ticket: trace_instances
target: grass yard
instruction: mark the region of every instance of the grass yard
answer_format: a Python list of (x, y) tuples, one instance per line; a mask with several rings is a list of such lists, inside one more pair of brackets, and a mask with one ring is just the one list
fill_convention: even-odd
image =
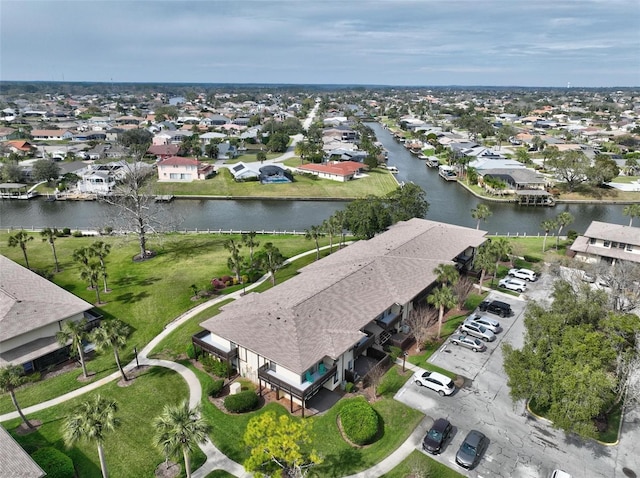
[(380, 478), (402, 478), (422, 476), (433, 478), (457, 478), (465, 476), (452, 469), (434, 460), (425, 454), (415, 449), (407, 458), (387, 474), (384, 475)]
[(257, 197), (290, 198), (341, 198), (354, 199), (370, 195), (382, 196), (396, 189), (398, 184), (394, 177), (387, 171), (377, 170), (369, 172), (367, 177), (351, 181), (345, 183), (341, 182), (295, 174), (293, 183), (270, 184), (262, 184), (256, 181), (242, 182), (235, 182), (228, 169), (222, 168), (216, 177), (207, 180), (188, 183), (155, 183), (154, 188), (155, 193), (165, 195), (188, 196)]
[[(102, 396), (115, 399), (119, 408), (116, 416), (122, 422), (115, 432), (108, 433), (104, 444), (107, 466), (112, 477), (153, 476), (154, 470), (164, 459), (160, 450), (153, 445), (153, 432), (152, 419), (160, 415), (165, 404), (175, 404), (188, 397), (188, 388), (180, 375), (167, 369), (153, 367), (146, 370), (129, 387), (120, 387), (114, 382), (100, 388), (99, 392)], [(101, 477), (100, 465), (95, 444), (82, 442), (67, 450), (62, 440), (62, 427), (64, 419), (76, 405), (98, 392), (91, 393), (58, 406), (30, 415), (29, 418), (42, 421), (42, 426), (35, 432), (25, 435), (12, 434), (21, 446), (30, 453), (41, 447), (51, 446), (64, 452), (72, 458), (79, 477)], [(206, 458), (199, 449), (193, 458), (193, 469), (202, 464)], [(4, 422), (4, 426), (11, 432), (19, 425), (20, 419)]]
[[(366, 469), (383, 459), (405, 441), (423, 417), (421, 413), (386, 396), (372, 404), (382, 419), (383, 426), (381, 439), (367, 447), (357, 448), (352, 447), (343, 440), (337, 426), (337, 415), (347, 402), (356, 398), (344, 398), (324, 415), (305, 419), (312, 423), (312, 442), (310, 446), (324, 457), (324, 462), (313, 471), (320, 476), (343, 476)], [(250, 418), (272, 410), (278, 415), (289, 413), (281, 404), (271, 403), (257, 411), (245, 414), (227, 415), (203, 397), (203, 414), (213, 426), (210, 437), (216, 446), (232, 460), (241, 463), (248, 457), (248, 453), (241, 440)], [(205, 391), (212, 380), (210, 376), (188, 365), (198, 376)], [(393, 367), (387, 374), (398, 374)], [(396, 377), (389, 379), (396, 383), (401, 382)]]
[[(138, 251), (137, 242), (119, 237), (99, 237), (113, 246), (107, 259), (108, 281), (111, 292), (101, 295), (102, 304), (97, 308), (107, 318), (117, 318), (129, 324), (133, 331), (121, 356), (122, 362), (126, 363), (132, 359), (134, 346), (140, 349), (161, 331), (165, 325), (189, 309), (205, 300), (191, 301), (193, 283), (203, 289), (212, 278), (230, 274), (226, 265), (228, 253), (222, 244), (227, 239), (235, 236), (208, 234), (187, 235), (169, 234), (150, 241), (149, 248), (157, 252), (157, 256), (143, 263), (133, 263), (132, 258)], [(87, 289), (79, 276), (79, 267), (72, 259), (73, 250), (89, 245), (98, 238), (86, 238), (66, 237), (56, 239), (56, 248), (62, 271), (54, 276), (53, 280), (58, 285), (91, 303), (96, 301), (95, 292)], [(49, 399), (85, 385), (75, 379), (79, 373), (73, 372), (17, 390), (17, 397), (21, 406), (26, 407)], [(33, 234), (34, 240), (29, 242), (27, 248), (30, 264), (33, 269), (43, 271), (53, 271), (52, 253), (49, 245), (41, 241), (39, 234)], [(313, 243), (300, 236), (259, 236), (260, 243), (273, 242), (287, 258), (314, 247)], [(105, 353), (88, 362), (88, 368), (102, 376), (116, 370), (112, 353)], [(21, 249), (7, 247), (8, 234), (2, 233), (0, 237), (0, 253), (19, 263), (25, 265)], [(14, 410), (9, 395), (0, 396), (0, 414)], [(288, 271), (282, 270), (283, 275), (296, 273), (293, 267)], [(321, 238), (321, 246), (328, 242), (327, 238)]]

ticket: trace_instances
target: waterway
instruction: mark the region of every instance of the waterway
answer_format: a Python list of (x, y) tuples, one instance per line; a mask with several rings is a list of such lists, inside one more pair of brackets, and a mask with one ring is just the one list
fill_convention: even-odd
[[(163, 221), (167, 230), (212, 230), (302, 231), (313, 225), (319, 225), (336, 211), (345, 207), (346, 202), (322, 201), (245, 200), (189, 200), (183, 199), (159, 206), (167, 220)], [(412, 155), (379, 124), (370, 123), (378, 139), (389, 152), (388, 164), (399, 168), (398, 181), (412, 181), (425, 189), (430, 206), (426, 218), (432, 220), (476, 228), (476, 222), (471, 216), (471, 212), (481, 201), (456, 183), (442, 180), (434, 168), (427, 168), (423, 161)], [(28, 201), (0, 200), (0, 228), (42, 228), (101, 229), (108, 226), (118, 229), (117, 213), (112, 206), (98, 202), (47, 202), (40, 198)], [(617, 205), (583, 204), (560, 204), (554, 207), (525, 207), (507, 203), (486, 202), (493, 214), (481, 224), (481, 228), (493, 234), (521, 234), (536, 235), (541, 233), (540, 224), (544, 219), (552, 219), (561, 212), (566, 211), (572, 214), (576, 221), (567, 228), (583, 232), (592, 220), (628, 225), (628, 218), (622, 215), (623, 206)]]

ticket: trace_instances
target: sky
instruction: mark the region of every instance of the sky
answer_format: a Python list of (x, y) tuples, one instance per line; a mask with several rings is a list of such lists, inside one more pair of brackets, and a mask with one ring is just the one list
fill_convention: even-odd
[(96, 0), (0, 0), (0, 80), (50, 81), (323, 84), (422, 86), (452, 85), (582, 87), (640, 86), (640, 0), (300, 0), (133, 0), (123, 1)]

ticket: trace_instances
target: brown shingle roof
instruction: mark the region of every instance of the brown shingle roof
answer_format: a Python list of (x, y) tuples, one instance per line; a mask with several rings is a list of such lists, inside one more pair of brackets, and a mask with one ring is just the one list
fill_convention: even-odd
[(336, 358), (364, 336), (359, 330), (395, 303), (406, 304), (432, 283), (436, 277), (433, 271), (439, 264), (448, 263), (470, 246), (476, 247), (483, 243), (485, 232), (421, 219), (413, 219), (393, 225), (388, 231), (370, 240), (356, 243), (302, 269), (299, 275), (261, 294), (251, 294), (224, 307), (222, 312), (201, 324), (205, 329), (244, 347), (297, 373), (302, 373), (325, 356)]
[(90, 303), (86, 302), (49, 281), (5, 257), (0, 255), (0, 342), (27, 332), (89, 310), (93, 307)]
[(45, 476), (45, 473), (29, 455), (13, 438), (1, 425), (0, 428), (0, 462), (3, 466), (0, 466), (0, 478), (37, 478)]

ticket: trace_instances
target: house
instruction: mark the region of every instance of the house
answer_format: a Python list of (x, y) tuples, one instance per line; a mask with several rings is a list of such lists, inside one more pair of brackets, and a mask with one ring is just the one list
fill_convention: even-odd
[(505, 192), (512, 193), (523, 190), (544, 190), (547, 184), (547, 180), (541, 175), (531, 169), (519, 167), (520, 168), (505, 168), (483, 169), (477, 173), (484, 179), (490, 177), (503, 181), (506, 185)]
[(37, 148), (27, 141), (25, 140), (12, 140), (4, 143), (4, 144), (9, 150), (11, 152), (21, 155), (27, 155), (31, 153), (37, 149)]
[(293, 177), (291, 172), (277, 165), (266, 165), (259, 169), (260, 172), (259, 179), (262, 184), (281, 183), (288, 183), (293, 182)]
[(96, 325), (101, 317), (91, 312), (93, 306), (28, 269), (0, 255), (0, 367), (9, 364), (23, 366), (26, 372), (42, 370), (49, 366), (66, 361), (69, 357), (68, 346), (60, 345), (56, 339), (56, 333), (61, 330), (62, 324), (68, 321), (79, 321), (84, 318), (88, 319), (91, 325)]
[(302, 165), (297, 168), (299, 172), (312, 174), (321, 178), (344, 182), (354, 179), (356, 174), (360, 173), (365, 166), (361, 163), (350, 161), (339, 161), (330, 163), (320, 164), (311, 163)]
[(43, 141), (47, 140), (52, 141), (58, 141), (69, 140), (73, 138), (73, 135), (70, 131), (61, 129), (57, 130), (35, 130), (34, 128), (31, 132), (32, 139), (37, 141), (39, 140)]
[(387, 354), (381, 348), (407, 329), (406, 320), (415, 303), (425, 297), (436, 282), (437, 274), (433, 271), (441, 264), (453, 264), (462, 269), (468, 268), (477, 248), (486, 240), (484, 231), (421, 219), (412, 219), (394, 225), (387, 231), (367, 241), (360, 241), (303, 268), (297, 276), (260, 294), (251, 293), (223, 307), (221, 313), (200, 324), (205, 329), (192, 337), (196, 347), (230, 364), (240, 375), (258, 383), (261, 394), (264, 388), (273, 389), (291, 399), (292, 412), (294, 402), (302, 406), (303, 414), (308, 400), (322, 389), (327, 393), (354, 379), (361, 366)]
[(156, 159), (162, 160), (177, 155), (180, 150), (180, 146), (175, 144), (151, 144), (146, 152), (146, 154), (152, 155), (156, 157)]
[(15, 477), (26, 478), (37, 478), (44, 477), (46, 474), (40, 467), (31, 457), (15, 440), (1, 425), (0, 427), (0, 463), (2, 463), (2, 469), (0, 469), (0, 478), (11, 478)]
[(257, 179), (259, 178), (260, 174), (259, 170), (256, 170), (251, 166), (243, 162), (238, 162), (238, 163), (228, 166), (229, 170), (234, 177), (234, 181), (245, 181)]
[(158, 172), (158, 180), (164, 182), (170, 181), (179, 182), (190, 182), (196, 180), (204, 180), (214, 175), (215, 173), (213, 165), (201, 162), (194, 158), (172, 156), (161, 161), (157, 164)]
[(603, 263), (614, 264), (618, 261), (626, 261), (640, 263), (640, 228), (624, 225), (620, 225), (596, 221), (592, 221), (583, 235), (577, 237), (569, 249), (575, 254), (575, 258), (590, 263)]
[(5, 141), (14, 139), (18, 139), (19, 133), (16, 129), (8, 127), (0, 127), (0, 141)]

